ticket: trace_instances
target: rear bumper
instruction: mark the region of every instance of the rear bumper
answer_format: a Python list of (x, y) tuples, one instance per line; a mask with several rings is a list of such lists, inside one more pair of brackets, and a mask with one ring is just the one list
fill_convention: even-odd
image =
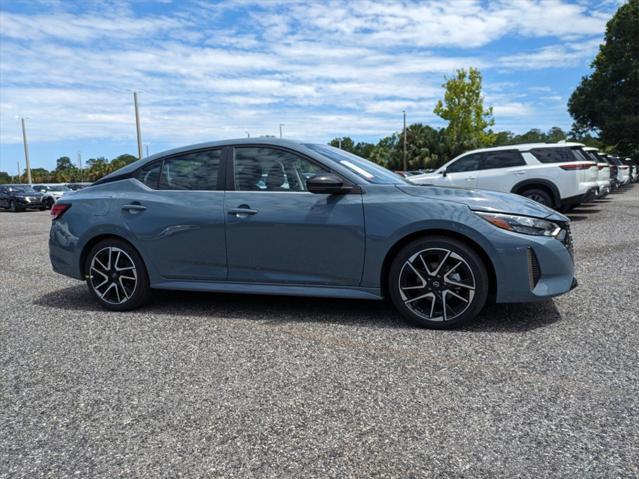
[(570, 197), (564, 198), (561, 201), (561, 206), (564, 207), (575, 206), (582, 203), (590, 201), (596, 198), (598, 187), (590, 187), (586, 193), (581, 194)]

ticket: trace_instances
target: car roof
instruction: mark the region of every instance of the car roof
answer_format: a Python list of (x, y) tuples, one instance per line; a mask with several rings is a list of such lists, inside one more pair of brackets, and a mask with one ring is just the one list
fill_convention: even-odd
[(495, 147), (491, 147), (472, 150), (464, 153), (464, 156), (471, 153), (476, 153), (496, 151), (512, 150), (527, 151), (534, 148), (546, 148), (569, 147), (581, 147), (585, 146), (581, 143), (573, 142), (564, 142), (560, 143), (531, 143), (507, 145)]

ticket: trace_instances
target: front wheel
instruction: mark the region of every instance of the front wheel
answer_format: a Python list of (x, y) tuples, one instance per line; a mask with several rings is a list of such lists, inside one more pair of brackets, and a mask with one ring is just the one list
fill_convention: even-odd
[(421, 238), (405, 246), (394, 259), (389, 272), (389, 290), (392, 301), (399, 312), (409, 321), (419, 326), (437, 329), (447, 329), (471, 320), (477, 316), (485, 304), (489, 288), (489, 280), (485, 265), (481, 259), (470, 247), (455, 239), (444, 237)]
[(151, 291), (149, 285), (148, 275), (142, 259), (134, 248), (124, 241), (116, 239), (107, 239), (94, 246), (87, 256), (85, 267), (88, 289), (103, 307), (117, 311), (131, 310), (141, 306), (149, 300)]
[(44, 199), (44, 204), (47, 209), (51, 209), (56, 201), (52, 200), (54, 199), (49, 197)]

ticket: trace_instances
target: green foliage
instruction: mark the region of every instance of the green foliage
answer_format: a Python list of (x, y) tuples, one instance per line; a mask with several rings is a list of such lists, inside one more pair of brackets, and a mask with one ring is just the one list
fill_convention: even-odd
[(467, 150), (490, 144), (493, 140), (490, 131), (484, 131), (495, 124), (492, 115), (493, 111), (492, 107), (484, 108), (484, 98), (481, 91), (482, 79), (480, 71), (471, 67), (467, 73), (464, 69), (457, 70), (455, 77), (446, 80), (443, 86), (445, 88), (444, 101), (439, 100), (433, 112), (448, 122), (446, 134), (452, 148), (452, 154), (456, 155)]
[(0, 184), (6, 184), (11, 182), (11, 177), (8, 173), (4, 171), (0, 171)]
[(626, 4), (621, 6), (607, 25), (605, 40), (592, 64), (593, 72), (589, 76), (583, 77), (581, 82), (569, 99), (568, 108), (575, 121), (573, 129), (577, 135), (592, 132), (599, 133), (602, 142), (613, 146), (621, 155), (639, 158), (639, 0), (629, 0)]

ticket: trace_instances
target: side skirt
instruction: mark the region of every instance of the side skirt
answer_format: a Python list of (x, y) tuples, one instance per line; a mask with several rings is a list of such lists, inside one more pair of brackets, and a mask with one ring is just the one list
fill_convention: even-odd
[(337, 287), (310, 285), (295, 286), (280, 284), (250, 283), (215, 282), (193, 281), (161, 281), (149, 285), (153, 289), (193, 291), (233, 293), (298, 296), (359, 299), (377, 300), (382, 299), (380, 290), (375, 288)]

